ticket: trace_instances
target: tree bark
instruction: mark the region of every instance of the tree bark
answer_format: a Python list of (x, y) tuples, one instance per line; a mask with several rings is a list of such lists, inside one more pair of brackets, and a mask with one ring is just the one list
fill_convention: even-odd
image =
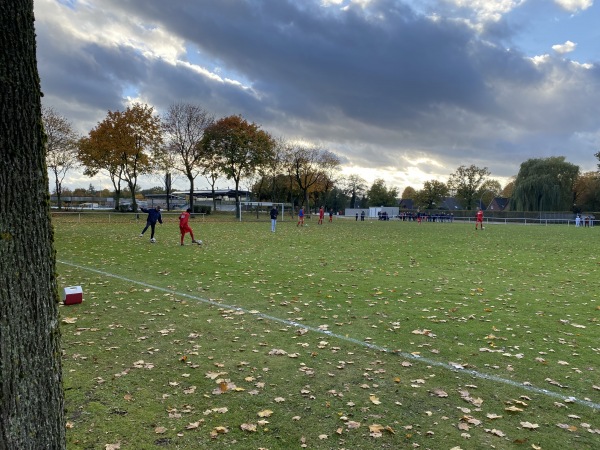
[(0, 130), (0, 449), (66, 449), (65, 435), (64, 404), (60, 359), (60, 335), (58, 321), (58, 298), (52, 228), (50, 219), (48, 174), (45, 159), (41, 113), (41, 92), (37, 69), (33, 6), (33, 0), (0, 1)]

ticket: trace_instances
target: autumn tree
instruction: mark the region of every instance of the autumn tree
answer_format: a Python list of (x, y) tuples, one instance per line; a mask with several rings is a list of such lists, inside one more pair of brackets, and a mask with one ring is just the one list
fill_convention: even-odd
[(564, 156), (530, 159), (522, 163), (515, 181), (515, 186), (510, 205), (512, 210), (523, 211), (563, 211), (572, 210), (574, 199), (574, 187), (579, 175), (579, 167), (566, 161)]
[(363, 196), (367, 189), (367, 183), (365, 179), (360, 176), (356, 174), (351, 174), (341, 182), (341, 189), (344, 194), (350, 197), (350, 206), (355, 209), (358, 206), (359, 198)]
[(170, 106), (162, 121), (166, 146), (162, 147), (166, 155), (172, 158), (173, 168), (184, 174), (189, 182), (189, 190), (190, 208), (193, 208), (195, 184), (195, 180), (199, 174), (208, 175), (209, 179), (213, 178), (213, 186), (219, 174), (210, 150), (201, 144), (206, 128), (214, 123), (214, 117), (201, 107), (197, 105), (186, 103), (177, 103)]
[(340, 165), (340, 160), (338, 156), (327, 150), (314, 146), (307, 145), (299, 143), (289, 143), (287, 147), (285, 159), (285, 165), (291, 178), (298, 188), (302, 193), (301, 204), (309, 208), (309, 195), (314, 192), (326, 192), (332, 187), (333, 175)]
[(115, 129), (119, 130), (121, 154), (124, 178), (130, 190), (133, 211), (137, 211), (136, 195), (138, 176), (151, 173), (153, 166), (153, 159), (160, 150), (162, 142), (162, 134), (160, 118), (154, 112), (154, 107), (138, 103), (134, 103), (122, 113), (116, 113), (114, 123)]
[(15, 0), (0, 2), (0, 147), (0, 449), (66, 449), (64, 405), (60, 359), (61, 355), (55, 254), (49, 204), (49, 180), (42, 120), (40, 83), (37, 67), (33, 4), (32, 0)]
[(160, 119), (154, 112), (153, 107), (135, 102), (124, 111), (109, 111), (106, 118), (89, 133), (89, 137), (80, 141), (79, 150), (79, 159), (86, 167), (85, 173), (89, 176), (94, 176), (101, 170), (106, 170), (111, 178), (116, 191), (120, 194), (122, 180), (128, 185), (133, 211), (137, 210), (136, 194), (138, 177), (151, 172), (153, 167), (152, 158), (159, 151), (162, 141)]
[(447, 185), (450, 191), (468, 210), (472, 209), (478, 199), (477, 194), (489, 175), (491, 174), (486, 167), (482, 168), (472, 165), (467, 167), (463, 165), (457, 168), (455, 172), (450, 175)]
[(600, 174), (597, 172), (587, 172), (580, 175), (577, 179), (574, 186), (574, 212), (593, 211), (600, 211)]
[(57, 208), (61, 209), (62, 184), (67, 172), (77, 166), (78, 162), (77, 155), (77, 147), (78, 137), (68, 119), (60, 115), (52, 107), (42, 107), (42, 117), (46, 139), (46, 163), (48, 167), (52, 172), (54, 176), (55, 193), (57, 197)]
[(81, 138), (78, 143), (78, 159), (85, 168), (83, 173), (87, 176), (92, 177), (104, 170), (111, 181), (114, 189), (115, 199), (115, 209), (119, 210), (122, 193), (123, 173), (123, 166), (120, 160), (113, 157), (109, 140), (104, 138), (104, 134), (101, 130), (106, 128), (100, 124), (94, 130), (90, 131), (89, 136)]
[(401, 198), (404, 199), (414, 199), (417, 192), (413, 187), (409, 186), (407, 187), (406, 187), (402, 193)]
[(201, 142), (204, 151), (214, 155), (217, 168), (224, 174), (226, 178), (235, 181), (236, 216), (239, 217), (240, 204), (239, 189), (241, 179), (250, 176), (257, 171), (260, 166), (269, 164), (273, 156), (274, 141), (270, 134), (264, 131), (256, 124), (248, 122), (240, 116), (228, 116), (217, 121), (205, 129), (203, 138)]
[(431, 209), (441, 204), (443, 200), (448, 194), (448, 188), (446, 184), (438, 180), (425, 181), (423, 188), (415, 194), (413, 198), (417, 204), (426, 208), (427, 209)]
[(515, 177), (511, 177), (511, 181), (508, 182), (500, 192), (500, 196), (506, 198), (511, 198), (514, 190), (515, 181)]
[(494, 199), (494, 198), (498, 197), (502, 189), (499, 181), (492, 179), (488, 179), (483, 182), (477, 193), (479, 197), (479, 205), (482, 209), (486, 209)]
[(367, 192), (368, 204), (375, 207), (382, 206), (396, 206), (398, 202), (398, 192), (397, 188), (387, 188), (386, 184), (384, 180), (378, 177), (373, 183)]
[(273, 150), (273, 157), (268, 165), (264, 166), (261, 181), (255, 188), (260, 198), (263, 194), (265, 198), (273, 202), (280, 201), (284, 201), (286, 197), (285, 170), (286, 142), (281, 138), (276, 138)]

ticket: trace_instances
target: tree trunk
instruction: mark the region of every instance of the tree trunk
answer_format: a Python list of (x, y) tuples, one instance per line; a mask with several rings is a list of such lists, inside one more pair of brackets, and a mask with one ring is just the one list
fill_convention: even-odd
[(37, 69), (33, 7), (33, 0), (0, 1), (0, 124), (0, 449), (66, 449), (64, 411), (60, 357), (60, 338), (58, 320), (58, 299), (52, 227), (50, 221), (48, 173), (45, 161), (40, 99), (41, 95)]
[(167, 172), (165, 176), (165, 180), (166, 200), (166, 207), (167, 211), (171, 211), (171, 200), (170, 200), (172, 188), (171, 190), (171, 174)]
[(194, 179), (192, 176), (188, 175), (188, 179), (190, 183), (189, 198), (189, 207), (192, 211), (192, 215), (194, 212), (194, 198), (195, 200), (194, 193)]

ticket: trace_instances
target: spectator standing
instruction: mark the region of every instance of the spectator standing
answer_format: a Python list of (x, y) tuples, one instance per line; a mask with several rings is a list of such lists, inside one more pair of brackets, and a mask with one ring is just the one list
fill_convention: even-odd
[(271, 231), (274, 232), (276, 231), (276, 225), (279, 212), (277, 208), (274, 204), (271, 210), (270, 209), (271, 227)]

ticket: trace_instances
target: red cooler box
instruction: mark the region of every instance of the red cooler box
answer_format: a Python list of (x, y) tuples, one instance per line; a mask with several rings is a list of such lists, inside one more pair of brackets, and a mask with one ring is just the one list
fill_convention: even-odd
[(64, 287), (64, 295), (63, 300), (65, 305), (79, 304), (82, 303), (82, 299), (83, 295), (81, 286), (73, 286), (69, 287)]

